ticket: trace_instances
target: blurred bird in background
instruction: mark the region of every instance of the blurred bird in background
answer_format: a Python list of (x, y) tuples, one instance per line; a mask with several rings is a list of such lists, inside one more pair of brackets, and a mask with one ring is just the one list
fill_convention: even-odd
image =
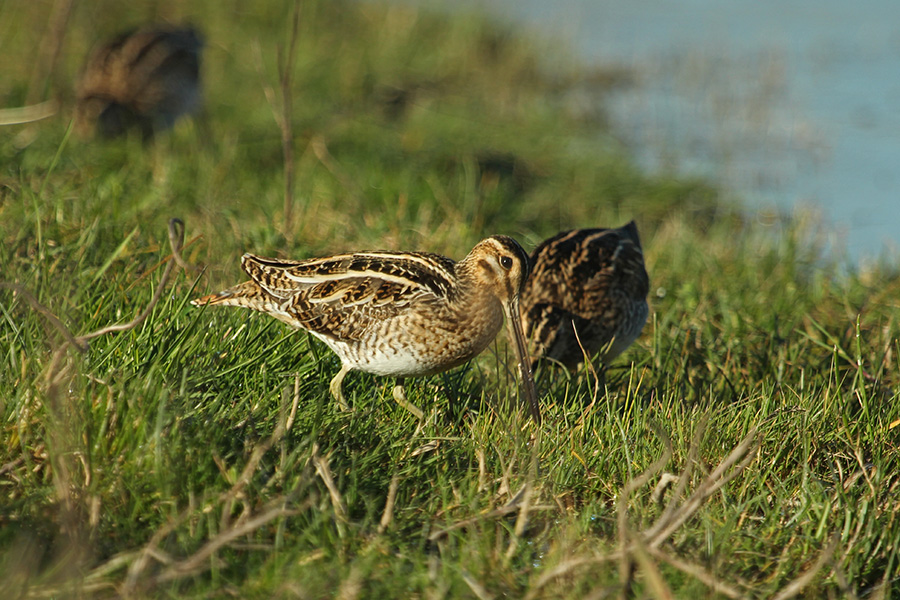
[(598, 356), (605, 366), (633, 343), (641, 333), (649, 312), (647, 299), (649, 284), (636, 224), (632, 221), (617, 229), (582, 229), (562, 232), (540, 244), (531, 255), (532, 273), (524, 286), (521, 302), (523, 328), (529, 341), (533, 368), (542, 358), (556, 361), (573, 370), (587, 357)]
[(179, 117), (198, 111), (202, 101), (200, 78), (200, 57), (203, 41), (195, 29), (160, 26), (152, 26), (126, 32), (93, 51), (86, 64), (76, 91), (75, 124), (77, 133), (87, 136), (95, 133), (104, 138), (119, 136), (132, 129), (137, 129), (145, 140), (172, 126)]

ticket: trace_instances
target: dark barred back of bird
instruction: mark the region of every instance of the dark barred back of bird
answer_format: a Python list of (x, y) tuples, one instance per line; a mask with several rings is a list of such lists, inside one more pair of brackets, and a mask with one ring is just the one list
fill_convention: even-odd
[(617, 229), (579, 229), (559, 233), (540, 244), (531, 255), (532, 274), (526, 282), (522, 297), (523, 326), (530, 345), (530, 354), (535, 361), (546, 358), (559, 362), (571, 369), (576, 367), (588, 356), (598, 355), (605, 364), (614, 359), (637, 339), (647, 319), (649, 308), (646, 300), (649, 289), (649, 278), (645, 268), (642, 249), (636, 225), (633, 221)]

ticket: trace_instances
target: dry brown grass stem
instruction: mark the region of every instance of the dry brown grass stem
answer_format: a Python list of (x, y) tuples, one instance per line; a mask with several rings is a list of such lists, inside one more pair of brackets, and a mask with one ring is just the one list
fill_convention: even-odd
[(528, 523), (528, 519), (532, 505), (532, 496), (534, 488), (534, 483), (533, 479), (529, 477), (524, 486), (521, 501), (518, 506), (518, 512), (514, 529), (514, 534), (511, 538), (505, 556), (506, 561), (511, 560), (526, 529)]
[(300, 6), (299, 0), (294, 0), (293, 5), (291, 30), (286, 56), (283, 55), (282, 48), (278, 47), (278, 62), (280, 74), (280, 85), (282, 100), (282, 111), (281, 118), (277, 119), (281, 133), (284, 169), (284, 179), (283, 232), (286, 239), (290, 240), (293, 236), (294, 204), (294, 147), (292, 113), (292, 81), (296, 52), (296, 45), (299, 32)]
[(83, 352), (87, 350), (87, 341), (109, 333), (125, 331), (132, 329), (140, 325), (149, 315), (161, 297), (176, 265), (184, 265), (190, 268), (180, 255), (184, 242), (184, 223), (180, 219), (172, 218), (168, 224), (168, 233), (173, 260), (167, 261), (165, 270), (149, 303), (139, 315), (127, 323), (112, 325), (78, 336), (73, 335), (70, 331), (54, 313), (44, 306), (28, 291), (18, 284), (7, 282), (0, 282), (0, 288), (13, 290), (16, 295), (20, 296), (48, 321), (64, 337), (64, 343), (57, 348), (48, 371), (48, 380), (53, 381), (59, 377), (58, 361), (67, 346), (71, 346)]
[[(465, 528), (481, 521), (494, 519), (519, 511), (526, 495), (528, 485), (526, 484), (503, 506), (483, 513), (474, 517), (466, 519), (434, 532), (429, 537), (429, 541), (434, 542), (444, 537), (453, 531)], [(529, 510), (546, 510), (550, 508), (546, 506), (531, 506)]]
[[(532, 585), (524, 599), (529, 600), (536, 598), (544, 587), (554, 581), (586, 566), (620, 561), (622, 577), (620, 584), (620, 594), (627, 597), (635, 574), (635, 564), (645, 576), (651, 596), (659, 599), (671, 598), (672, 594), (657, 566), (657, 562), (665, 563), (697, 580), (714, 592), (733, 599), (744, 599), (745, 593), (733, 586), (718, 579), (702, 567), (671, 555), (659, 547), (663, 542), (697, 512), (707, 499), (743, 471), (756, 454), (755, 450), (759, 445), (757, 428), (753, 428), (700, 484), (684, 503), (678, 504), (678, 499), (685, 489), (694, 465), (699, 456), (699, 447), (707, 420), (703, 419), (695, 432), (688, 455), (688, 460), (669, 505), (654, 525), (640, 534), (632, 531), (628, 527), (625, 510), (628, 495), (648, 482), (650, 478), (665, 465), (664, 459), (672, 454), (666, 437), (661, 435), (667, 446), (662, 458), (654, 462), (645, 472), (626, 483), (619, 497), (618, 512), (620, 535), (620, 547), (613, 552), (585, 557), (575, 557), (544, 572)], [(787, 600), (800, 594), (812, 581), (816, 575), (833, 558), (840, 538), (836, 535), (810, 568), (783, 587), (772, 599)]]
[[(209, 568), (210, 560), (214, 553), (237, 539), (258, 529), (275, 519), (299, 513), (310, 508), (317, 498), (315, 494), (310, 494), (305, 501), (294, 507), (289, 507), (309, 486), (312, 480), (307, 467), (301, 474), (301, 481), (291, 493), (278, 496), (257, 511), (247, 510), (232, 524), (221, 531), (187, 558), (177, 560), (159, 548), (160, 544), (178, 527), (192, 517), (217, 506), (221, 507), (239, 494), (239, 488), (245, 483), (240, 480), (213, 501), (202, 507), (187, 508), (156, 531), (148, 542), (141, 549), (117, 554), (107, 561), (91, 570), (74, 586), (43, 586), (30, 589), (27, 597), (39, 598), (54, 597), (68, 589), (76, 588), (83, 592), (116, 589), (121, 595), (128, 596), (139, 590), (146, 590), (154, 586), (181, 578), (193, 576)], [(118, 584), (111, 577), (114, 573), (127, 567), (128, 571), (123, 583)], [(154, 576), (146, 575), (155, 562), (166, 566)], [(274, 434), (261, 445), (269, 447), (273, 444)], [(254, 452), (251, 459), (260, 454)]]
[(346, 505), (336, 485), (330, 468), (329, 461), (318, 454), (318, 445), (314, 443), (313, 447), (311, 460), (315, 468), (316, 472), (322, 480), (328, 490), (332, 503), (336, 518), (336, 524), (338, 532), (341, 538), (344, 538), (346, 534), (346, 528), (345, 526), (348, 521)]
[(385, 503), (385, 507), (377, 530), (379, 534), (384, 533), (390, 525), (393, 520), (394, 508), (397, 493), (399, 486), (399, 473), (395, 472), (392, 476), (389, 486), (387, 498)]
[[(750, 431), (719, 465), (697, 487), (688, 499), (677, 509), (667, 510), (654, 525), (643, 533), (644, 537), (652, 547), (657, 547), (697, 512), (707, 499), (740, 474), (756, 456), (756, 450), (759, 446), (757, 428), (753, 427)], [(688, 463), (681, 477), (685, 481), (689, 476), (693, 463)], [(692, 448), (699, 448), (699, 441), (692, 444), (691, 454), (699, 455), (699, 451)], [(674, 496), (670, 504), (677, 502), (678, 496)], [(678, 489), (684, 488), (679, 481)]]
[(35, 296), (26, 289), (18, 284), (10, 282), (0, 282), (0, 289), (8, 289), (13, 291), (14, 295), (19, 296), (31, 306), (36, 311), (46, 318), (49, 323), (62, 335), (66, 343), (82, 351), (87, 349), (80, 340), (80, 338), (76, 338), (55, 314), (38, 301)]
[(838, 546), (840, 539), (839, 534), (834, 534), (828, 545), (811, 567), (780, 590), (776, 595), (772, 597), (772, 600), (787, 600), (800, 594), (805, 587), (810, 583), (818, 572), (830, 561)]
[(12, 108), (6, 108), (0, 109), (0, 126), (18, 125), (25, 124), (48, 118), (56, 114), (59, 109), (59, 103), (55, 100), (49, 100), (35, 104)]
[(488, 592), (486, 588), (481, 583), (477, 581), (467, 572), (463, 571), (461, 574), (463, 580), (479, 600), (493, 600), (494, 596)]
[[(250, 457), (233, 485), (220, 499), (224, 506), (221, 518), (220, 528), (224, 530), (229, 527), (234, 504), (244, 489), (248, 485), (257, 469), (261, 460), (268, 451), (282, 439), (287, 429), (287, 419), (280, 419), (272, 434), (262, 442), (254, 446)], [(294, 401), (296, 407), (296, 395)]]
[(169, 240), (173, 254), (174, 260), (168, 261), (155, 291), (145, 310), (132, 320), (126, 323), (108, 326), (81, 336), (77, 339), (83, 343), (91, 339), (110, 333), (125, 331), (133, 329), (141, 324), (149, 315), (161, 297), (170, 276), (177, 265), (185, 263), (179, 255), (184, 242), (184, 223), (179, 219), (173, 218), (169, 220), (168, 229)]
[(46, 98), (47, 81), (53, 81), (68, 27), (68, 23), (74, 0), (54, 0), (52, 10), (47, 22), (47, 27), (42, 37), (37, 53), (37, 59), (34, 64), (26, 98), (26, 104), (34, 104)]
[[(280, 421), (272, 435), (255, 447), (242, 472), (232, 486), (209, 505), (199, 508), (193, 507), (186, 509), (157, 530), (142, 549), (117, 554), (99, 566), (61, 586), (41, 586), (28, 589), (28, 597), (50, 597), (74, 590), (84, 593), (115, 589), (126, 596), (138, 589), (190, 576), (209, 568), (211, 557), (223, 547), (278, 518), (301, 512), (314, 503), (317, 495), (311, 493), (302, 506), (289, 507), (311, 483), (307, 465), (302, 472), (300, 482), (291, 493), (278, 496), (259, 510), (254, 511), (247, 506), (232, 524), (231, 517), (234, 502), (249, 483), (265, 453), (282, 438), (295, 417), (297, 406), (297, 382), (295, 382), (294, 399), (290, 414)], [(65, 364), (68, 346), (86, 351), (88, 341), (106, 334), (130, 330), (144, 322), (159, 301), (176, 266), (190, 268), (179, 255), (184, 243), (184, 225), (181, 220), (172, 218), (167, 226), (172, 253), (150, 301), (140, 314), (129, 322), (110, 326), (75, 337), (62, 322), (29, 292), (15, 283), (0, 282), (0, 288), (11, 289), (42, 315), (64, 338), (63, 343), (56, 347), (46, 371), (48, 407), (54, 420), (62, 422), (68, 407), (62, 401), (61, 386), (72, 377), (70, 365)], [(74, 487), (71, 461), (62, 460), (61, 456), (81, 455), (69, 448), (74, 442), (62, 435), (63, 427), (48, 424), (48, 436), (56, 448), (51, 457), (54, 467), (54, 484), (63, 509), (62, 524), (72, 544), (84, 542), (83, 519), (79, 518), (72, 491)], [(223, 512), (220, 532), (187, 558), (176, 560), (158, 547), (174, 530), (199, 512), (203, 512), (216, 507)], [(113, 573), (127, 567), (127, 575), (120, 585), (109, 578)], [(155, 562), (166, 566), (152, 578), (145, 575)], [(89, 481), (89, 467), (85, 464), (85, 486)]]
[(187, 576), (191, 576), (208, 568), (208, 561), (214, 553), (235, 539), (253, 532), (276, 518), (297, 514), (301, 508), (287, 508), (287, 498), (282, 496), (269, 503), (265, 509), (254, 516), (250, 517), (238, 522), (209, 541), (205, 544), (191, 556), (166, 568), (155, 578), (155, 582), (162, 583)]
[(735, 588), (717, 579), (702, 567), (688, 562), (664, 552), (662, 549), (644, 545), (644, 547), (650, 556), (660, 561), (664, 562), (701, 582), (714, 592), (736, 600), (740, 600), (747, 597)]
[(0, 475), (13, 471), (17, 468), (24, 463), (24, 457), (20, 457), (8, 462), (0, 467)]
[[(633, 478), (627, 482), (618, 496), (617, 505), (617, 519), (619, 546), (624, 549), (639, 543), (636, 536), (629, 535), (629, 528), (627, 522), (627, 506), (632, 493), (647, 484), (650, 479), (662, 470), (672, 457), (672, 447), (669, 438), (661, 428), (654, 426), (655, 431), (664, 444), (664, 450), (661, 456), (639, 476)], [(634, 574), (633, 553), (623, 550), (619, 559), (619, 578), (623, 597), (629, 593)]]
[[(255, 472), (262, 457), (283, 435), (286, 426), (281, 421), (271, 436), (255, 447), (241, 474), (231, 487), (212, 501), (201, 507), (188, 507), (155, 532), (151, 539), (142, 549), (128, 554), (122, 562), (129, 565), (128, 574), (122, 590), (127, 594), (141, 587), (152, 586), (179, 578), (192, 576), (209, 568), (209, 558), (218, 550), (240, 537), (251, 533), (275, 519), (299, 513), (311, 507), (317, 500), (317, 494), (311, 493), (300, 506), (289, 508), (306, 490), (312, 483), (308, 460), (301, 471), (299, 483), (290, 493), (277, 496), (256, 512), (247, 507), (233, 523), (223, 516), (232, 512), (233, 504), (250, 480), (245, 474)], [(159, 544), (175, 530), (194, 515), (207, 512), (217, 507), (221, 508), (223, 514), (221, 531), (189, 557), (177, 562), (159, 549)], [(145, 573), (153, 562), (170, 565), (154, 577), (147, 577)]]
[(282, 232), (286, 240), (291, 240), (293, 235), (294, 207), (294, 175), (295, 171), (294, 148), (293, 117), (292, 105), (293, 101), (292, 89), (293, 75), (297, 41), (299, 34), (300, 6), (299, 0), (294, 0), (293, 5), (290, 34), (288, 40), (288, 49), (285, 54), (280, 44), (277, 48), (277, 66), (279, 82), (280, 106), (274, 89), (268, 82), (264, 72), (261, 46), (258, 40), (251, 44), (257, 72), (259, 75), (263, 91), (281, 135), (284, 176), (284, 195)]
[(695, 465), (699, 458), (700, 444), (708, 421), (705, 417), (697, 426), (688, 454), (686, 464), (668, 506), (653, 525), (641, 533), (633, 532), (628, 525), (627, 508), (631, 494), (648, 483), (670, 460), (673, 452), (669, 438), (658, 428), (654, 428), (665, 447), (662, 455), (642, 473), (626, 482), (617, 500), (617, 518), (619, 533), (619, 548), (613, 552), (585, 557), (575, 557), (544, 572), (534, 583), (525, 598), (529, 600), (537, 597), (541, 589), (557, 579), (586, 566), (618, 561), (620, 573), (620, 596), (628, 597), (638, 567), (644, 575), (654, 598), (669, 598), (673, 596), (654, 561), (664, 562), (692, 576), (711, 589), (731, 598), (743, 598), (742, 593), (732, 586), (718, 580), (702, 568), (667, 554), (658, 547), (696, 513), (706, 500), (744, 470), (756, 455), (754, 451), (758, 444), (757, 428), (753, 428), (697, 487), (685, 502), (678, 503), (686, 489)]
[(351, 567), (348, 575), (341, 583), (336, 596), (337, 600), (356, 600), (359, 596), (363, 589), (364, 577), (362, 570), (358, 564), (354, 563)]
[[(87, 350), (89, 340), (109, 333), (129, 330), (141, 324), (157, 304), (178, 261), (169, 261), (150, 301), (142, 313), (127, 323), (105, 327), (79, 336), (73, 335), (57, 316), (44, 306), (29, 292), (16, 283), (0, 282), (0, 287), (12, 290), (48, 321), (63, 337), (63, 342), (55, 346), (45, 372), (44, 404), (47, 410), (46, 435), (48, 452), (53, 475), (52, 481), (60, 507), (58, 518), (67, 551), (71, 558), (64, 561), (62, 575), (84, 583), (84, 578), (79, 576), (90, 556), (85, 547), (89, 538), (88, 529), (96, 524), (90, 514), (98, 507), (96, 498), (85, 492), (90, 487), (91, 467), (83, 449), (84, 441), (78, 436), (80, 416), (74, 405), (67, 401), (67, 392), (75, 378), (75, 365), (69, 356), (68, 350), (71, 346), (82, 352)], [(173, 255), (178, 256), (184, 242), (184, 224), (178, 219), (170, 219), (168, 226), (170, 243)], [(75, 477), (79, 468), (83, 470), (83, 478)]]
[(639, 536), (632, 535), (630, 531), (628, 537), (631, 542), (631, 555), (644, 574), (648, 584), (650, 594), (659, 600), (674, 600), (674, 597), (657, 565), (651, 556), (648, 547)]
[(362, 202), (364, 198), (364, 194), (359, 185), (346, 173), (337, 160), (330, 152), (327, 146), (324, 136), (317, 134), (310, 141), (310, 147), (318, 160), (335, 178), (348, 193), (358, 202)]
[(593, 382), (593, 389), (591, 393), (591, 401), (585, 408), (579, 422), (583, 422), (589, 412), (592, 411), (599, 397), (601, 378), (601, 373), (598, 372), (589, 352), (587, 351), (582, 342), (577, 328), (573, 327), (573, 331), (575, 334), (578, 346), (582, 353), (583, 361), (587, 375)]
[(294, 384), (293, 389), (291, 410), (284, 426), (284, 434), (290, 431), (294, 422), (298, 408), (300, 393), (300, 376), (298, 372), (294, 377)]
[(525, 533), (532, 504), (532, 497), (539, 472), (539, 463), (542, 435), (542, 431), (539, 427), (531, 444), (531, 453), (529, 469), (520, 504), (513, 535), (510, 540), (504, 559), (508, 562), (512, 559), (520, 541)]

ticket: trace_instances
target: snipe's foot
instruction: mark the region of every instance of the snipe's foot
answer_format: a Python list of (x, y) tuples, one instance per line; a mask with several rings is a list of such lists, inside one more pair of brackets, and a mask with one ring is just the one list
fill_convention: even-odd
[(420, 422), (424, 417), (424, 412), (416, 406), (409, 402), (406, 397), (402, 381), (400, 379), (393, 388), (393, 396), (396, 402), (415, 416)]
[(342, 383), (344, 376), (350, 371), (349, 367), (342, 365), (341, 369), (335, 376), (330, 383), (330, 390), (341, 411), (349, 411), (351, 410), (344, 398), (342, 391)]

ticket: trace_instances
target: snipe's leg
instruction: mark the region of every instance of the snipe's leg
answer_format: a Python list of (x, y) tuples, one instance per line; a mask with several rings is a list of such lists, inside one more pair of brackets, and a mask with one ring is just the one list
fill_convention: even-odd
[(423, 411), (408, 401), (406, 397), (403, 385), (403, 379), (398, 379), (393, 389), (393, 396), (396, 402), (411, 413), (416, 416), (417, 419), (422, 420), (424, 416)]
[(343, 411), (349, 411), (350, 409), (343, 396), (342, 391), (342, 383), (343, 379), (350, 369), (347, 365), (342, 364), (342, 366), (340, 370), (330, 382), (330, 390), (332, 395), (336, 401), (340, 410)]

